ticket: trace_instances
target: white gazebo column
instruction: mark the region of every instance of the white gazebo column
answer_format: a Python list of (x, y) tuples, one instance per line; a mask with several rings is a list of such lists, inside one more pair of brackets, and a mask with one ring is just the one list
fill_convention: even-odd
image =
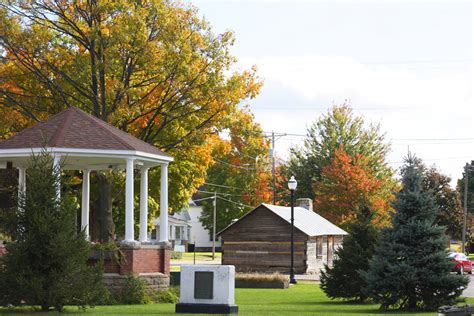
[(161, 164), (161, 177), (160, 200), (160, 242), (168, 242), (168, 164)]
[(140, 223), (139, 242), (148, 242), (148, 233), (147, 229), (148, 219), (148, 168), (143, 167), (140, 171), (141, 171), (140, 186)]
[(55, 155), (53, 159), (53, 173), (57, 173), (58, 181), (58, 182), (56, 185), (56, 194), (58, 201), (60, 200), (61, 196), (61, 184), (60, 180), (61, 172), (61, 165), (60, 160), (61, 162), (61, 156), (59, 155)]
[(90, 239), (89, 228), (89, 221), (90, 199), (90, 170), (85, 169), (87, 170), (83, 170), (82, 194), (82, 203), (81, 208), (82, 206), (81, 215), (81, 229), (84, 230), (86, 239), (88, 240)]
[(18, 185), (18, 200), (19, 208), (21, 205), (21, 200), (25, 198), (26, 188), (26, 168), (24, 167), (18, 167), (19, 172)]
[(126, 165), (126, 173), (125, 208), (125, 242), (134, 242), (134, 159), (128, 158)]

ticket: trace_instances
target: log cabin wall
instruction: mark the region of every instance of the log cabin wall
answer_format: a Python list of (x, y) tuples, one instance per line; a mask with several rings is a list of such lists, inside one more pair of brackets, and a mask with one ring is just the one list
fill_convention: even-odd
[[(222, 264), (227, 265), (234, 265), (237, 272), (247, 272), (251, 271), (260, 272), (276, 272), (287, 273), (290, 268), (290, 258), (291, 244), (290, 240), (291, 226), (281, 218), (263, 206), (261, 206), (240, 220), (221, 234), (223, 243), (222, 246)], [(295, 273), (299, 274), (307, 272), (307, 248), (308, 236), (295, 228), (294, 241), (294, 261)]]

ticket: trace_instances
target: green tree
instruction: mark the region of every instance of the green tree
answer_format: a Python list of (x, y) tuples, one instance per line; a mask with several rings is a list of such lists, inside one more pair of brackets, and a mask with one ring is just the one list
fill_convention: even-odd
[[(180, 1), (169, 0), (125, 1), (70, 1), (0, 0), (0, 113), (9, 114), (0, 116), (0, 129), (11, 135), (23, 128), (71, 106), (76, 106), (173, 155), (176, 159), (170, 166), (170, 209), (178, 210), (187, 203), (192, 193), (204, 182), (206, 171), (212, 162), (210, 141), (225, 125), (235, 112), (242, 101), (255, 97), (261, 84), (253, 69), (238, 72), (231, 70), (237, 60), (229, 53), (234, 40), (232, 32), (215, 35), (206, 21), (200, 18), (195, 8)], [(113, 236), (112, 210), (121, 210), (111, 197), (111, 177), (99, 172), (96, 179), (101, 187), (97, 203), (98, 217), (103, 218), (100, 235), (107, 239)], [(152, 170), (150, 174), (151, 188), (150, 199), (159, 201), (159, 170)], [(93, 218), (96, 210), (91, 208)], [(21, 120), (10, 118), (20, 116)]]
[(60, 181), (58, 169), (54, 166), (52, 157), (48, 153), (44, 152), (33, 157), (27, 171), (26, 194), (21, 197), (19, 207), (11, 210), (14, 214), (11, 221), (7, 223), (5, 229), (13, 240), (6, 244), (7, 253), (0, 260), (0, 303), (4, 305), (10, 304), (17, 306), (26, 304), (31, 306), (38, 305), (44, 310), (48, 310), (53, 307), (60, 312), (65, 305), (72, 305), (85, 306), (96, 303), (103, 293), (102, 274), (99, 267), (90, 267), (86, 264), (90, 254), (90, 243), (86, 240), (83, 232), (77, 232), (76, 223), (76, 204), (64, 193), (61, 199), (57, 198), (57, 185), (66, 185)]
[(367, 297), (364, 291), (367, 285), (360, 271), (367, 271), (369, 267), (369, 260), (372, 258), (379, 233), (379, 230), (371, 224), (374, 215), (373, 211), (366, 207), (359, 212), (359, 216), (348, 224), (347, 229), (349, 235), (344, 238), (341, 248), (337, 248), (335, 257), (332, 267), (325, 265), (321, 272), (320, 280), (322, 289), (329, 298), (333, 299), (340, 298), (359, 301), (365, 301)]
[(467, 277), (450, 274), (453, 262), (447, 257), (445, 228), (435, 223), (438, 210), (434, 197), (431, 192), (424, 189), (422, 184), (423, 178), (422, 172), (417, 166), (413, 157), (408, 156), (402, 180), (403, 188), (396, 196), (394, 204), (395, 212), (392, 218), (392, 226), (384, 229), (367, 273), (363, 273), (367, 285), (366, 292), (368, 296), (381, 305), (381, 309), (395, 308), (412, 310), (419, 309), (433, 310), (442, 305), (452, 305), (461, 294), (468, 281)]
[[(263, 137), (260, 125), (255, 122), (253, 116), (246, 110), (238, 113), (232, 120), (228, 140), (222, 140), (218, 150), (214, 152), (215, 164), (209, 169), (204, 188), (207, 192), (217, 191), (219, 197), (217, 201), (216, 232), (220, 231), (231, 223), (233, 219), (238, 219), (252, 209), (249, 205), (253, 206), (271, 201), (272, 196), (271, 187), (271, 171), (268, 160), (269, 142)], [(211, 200), (202, 201), (204, 209), (200, 220), (205, 228), (212, 232), (213, 224), (213, 205)], [(206, 197), (212, 196), (212, 192), (200, 195)]]

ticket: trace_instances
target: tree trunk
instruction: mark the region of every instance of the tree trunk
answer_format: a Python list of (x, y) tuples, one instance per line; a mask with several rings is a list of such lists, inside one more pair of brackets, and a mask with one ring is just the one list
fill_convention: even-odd
[(98, 206), (97, 215), (99, 226), (99, 241), (106, 242), (113, 241), (115, 236), (115, 226), (113, 221), (112, 206), (112, 185), (110, 180), (106, 173), (102, 172), (98, 172), (97, 175), (99, 191)]
[(408, 305), (408, 309), (411, 310), (415, 310), (417, 306), (417, 302), (416, 295), (417, 294), (413, 293), (412, 296), (409, 297)]

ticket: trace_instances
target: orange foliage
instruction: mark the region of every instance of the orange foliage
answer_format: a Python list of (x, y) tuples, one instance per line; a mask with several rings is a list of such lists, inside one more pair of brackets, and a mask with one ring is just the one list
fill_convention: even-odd
[(370, 170), (368, 166), (368, 161), (364, 156), (360, 155), (353, 157), (349, 156), (341, 146), (336, 150), (334, 155), (330, 162), (322, 171), (320, 181), (316, 182), (314, 186), (316, 197), (314, 202), (316, 211), (331, 221), (337, 224), (342, 224), (356, 217), (361, 206), (365, 204), (370, 207), (375, 211), (374, 224), (379, 225), (385, 225), (388, 221), (388, 217), (390, 206), (391, 195), (387, 196), (382, 190), (382, 183)]

